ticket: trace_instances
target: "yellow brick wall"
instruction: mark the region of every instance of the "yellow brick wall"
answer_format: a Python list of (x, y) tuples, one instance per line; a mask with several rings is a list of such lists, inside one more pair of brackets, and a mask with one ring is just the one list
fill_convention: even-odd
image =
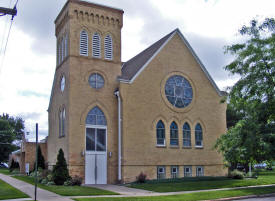
[[(156, 178), (156, 166), (159, 165), (169, 166), (166, 170), (167, 176), (170, 176), (170, 166), (176, 165), (180, 166), (180, 171), (183, 175), (183, 165), (189, 165), (195, 166), (202, 165), (205, 169), (205, 175), (209, 175), (216, 176), (225, 174), (226, 170), (222, 169), (223, 165), (222, 157), (213, 148), (215, 141), (220, 135), (226, 131), (225, 113), (226, 109), (226, 104), (220, 104), (221, 98), (209, 81), (188, 49), (184, 44), (179, 35), (175, 35), (137, 78), (132, 84), (120, 83), (120, 89), (123, 102), (123, 177), (125, 182), (133, 181), (140, 171), (144, 171), (151, 178)], [(171, 76), (176, 74), (184, 76), (190, 83), (193, 89), (193, 100), (191, 104), (183, 109), (178, 109), (171, 105), (167, 100), (163, 90), (167, 79)], [(165, 123), (166, 147), (156, 147), (156, 124), (160, 119)], [(191, 128), (191, 139), (192, 149), (183, 148), (182, 143), (182, 127), (185, 122), (188, 122)], [(170, 147), (170, 125), (173, 120), (177, 123), (179, 131), (179, 147)], [(197, 123), (201, 124), (203, 131), (203, 148), (196, 148), (194, 130)], [(195, 170), (192, 171), (194, 176)]]

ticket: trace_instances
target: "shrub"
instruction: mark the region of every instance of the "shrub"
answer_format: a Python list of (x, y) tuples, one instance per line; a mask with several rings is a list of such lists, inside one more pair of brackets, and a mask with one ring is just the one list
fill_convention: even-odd
[(63, 185), (66, 186), (72, 186), (72, 180), (70, 179), (68, 180), (66, 180)]
[(45, 185), (49, 185), (47, 186), (51, 185), (55, 185), (56, 184), (52, 181), (50, 181)]
[(48, 182), (49, 181), (53, 181), (53, 177), (52, 174), (48, 174), (47, 177)]
[(147, 175), (142, 172), (136, 177), (136, 182), (139, 183), (145, 183)]
[(54, 181), (56, 185), (63, 185), (65, 181), (69, 179), (70, 178), (68, 170), (66, 161), (64, 157), (64, 153), (62, 149), (60, 149), (57, 157), (57, 161), (56, 164), (53, 169), (52, 173), (53, 177), (53, 181)]
[(244, 177), (244, 173), (235, 169), (234, 171), (233, 169), (233, 171), (229, 173), (229, 177), (233, 179), (243, 179)]
[(41, 184), (47, 184), (48, 182), (48, 181), (45, 177), (43, 180), (42, 178)]
[(38, 159), (37, 157), (38, 167), (39, 167), (43, 169), (45, 169), (45, 160), (42, 154), (41, 148), (42, 147), (38, 146)]
[(78, 176), (74, 176), (73, 178), (72, 176), (71, 182), (73, 186), (77, 186), (75, 185), (80, 186), (82, 183), (82, 178)]

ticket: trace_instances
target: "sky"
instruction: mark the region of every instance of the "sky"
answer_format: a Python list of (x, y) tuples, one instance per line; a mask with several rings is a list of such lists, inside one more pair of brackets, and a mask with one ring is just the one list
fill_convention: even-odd
[[(238, 80), (223, 69), (232, 60), (233, 56), (224, 54), (224, 46), (232, 44), (242, 40), (238, 34), (238, 30), (244, 25), (248, 25), (251, 19), (263, 19), (267, 17), (275, 17), (275, 0), (270, 0), (154, 0), (85, 0), (118, 8), (124, 9), (124, 23), (122, 31), (122, 61), (128, 60), (176, 28), (179, 28), (191, 45), (220, 89), (224, 90), (227, 86), (231, 86)], [(39, 123), (39, 135), (41, 139), (48, 135), (48, 116), (47, 112), (56, 63), (56, 44), (54, 20), (67, 0), (18, 0), (17, 8), (18, 12), (13, 21), (5, 54), (4, 50), (11, 21), (11, 16), (0, 16), (0, 114), (4, 113), (23, 118), (26, 126), (25, 131), (31, 133), (26, 137), (33, 141), (35, 134), (35, 123)], [(0, 7), (13, 7), (17, 0), (0, 0)]]

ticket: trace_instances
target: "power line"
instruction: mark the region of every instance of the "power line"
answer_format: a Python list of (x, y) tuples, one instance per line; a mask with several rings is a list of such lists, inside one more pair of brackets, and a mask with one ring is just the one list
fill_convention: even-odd
[(13, 15), (12, 13), (12, 16), (10, 26), (8, 33), (7, 39), (6, 42), (3, 53), (2, 60), (0, 64), (0, 73), (1, 75), (2, 66), (3, 68), (5, 58), (6, 50), (8, 44), (10, 33), (12, 27), (13, 21), (14, 16), (17, 14), (17, 11), (16, 7), (18, 3), (19, 0), (17, 0), (15, 5), (13, 9), (14, 10), (16, 11)]

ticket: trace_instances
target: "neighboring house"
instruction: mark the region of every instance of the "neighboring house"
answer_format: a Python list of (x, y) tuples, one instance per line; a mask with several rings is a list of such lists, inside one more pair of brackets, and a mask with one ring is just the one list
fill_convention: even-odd
[[(21, 152), (20, 165), (20, 172), (23, 173), (28, 173), (34, 170), (35, 166), (36, 148), (36, 143), (34, 142), (28, 142), (24, 137), (21, 144), (20, 154)], [(47, 160), (47, 138), (45, 139), (40, 141), (38, 144), (40, 146), (42, 154), (46, 162)]]
[(55, 165), (59, 148), (63, 149), (71, 176), (76, 175), (83, 177), (86, 184), (101, 184), (134, 181), (141, 172), (146, 173), (149, 179), (197, 176), (218, 176), (225, 175), (227, 170), (224, 168), (222, 156), (212, 149), (216, 140), (221, 134), (226, 132), (226, 104), (221, 102), (223, 95), (179, 29), (174, 30), (136, 56), (126, 62), (121, 62), (121, 31), (123, 24), (123, 11), (115, 8), (76, 0), (68, 0), (55, 21), (57, 42), (57, 62), (48, 111), (49, 115), (48, 160), (49, 169)]
[[(15, 161), (19, 163), (21, 173), (28, 173), (34, 170), (35, 159), (36, 155), (36, 143), (34, 142), (28, 142), (24, 134), (21, 144), (21, 148), (18, 150), (11, 153), (9, 159), (9, 167), (11, 164), (12, 159)], [(46, 162), (47, 160), (47, 138), (46, 138), (42, 140), (37, 144), (40, 146), (42, 154)]]

